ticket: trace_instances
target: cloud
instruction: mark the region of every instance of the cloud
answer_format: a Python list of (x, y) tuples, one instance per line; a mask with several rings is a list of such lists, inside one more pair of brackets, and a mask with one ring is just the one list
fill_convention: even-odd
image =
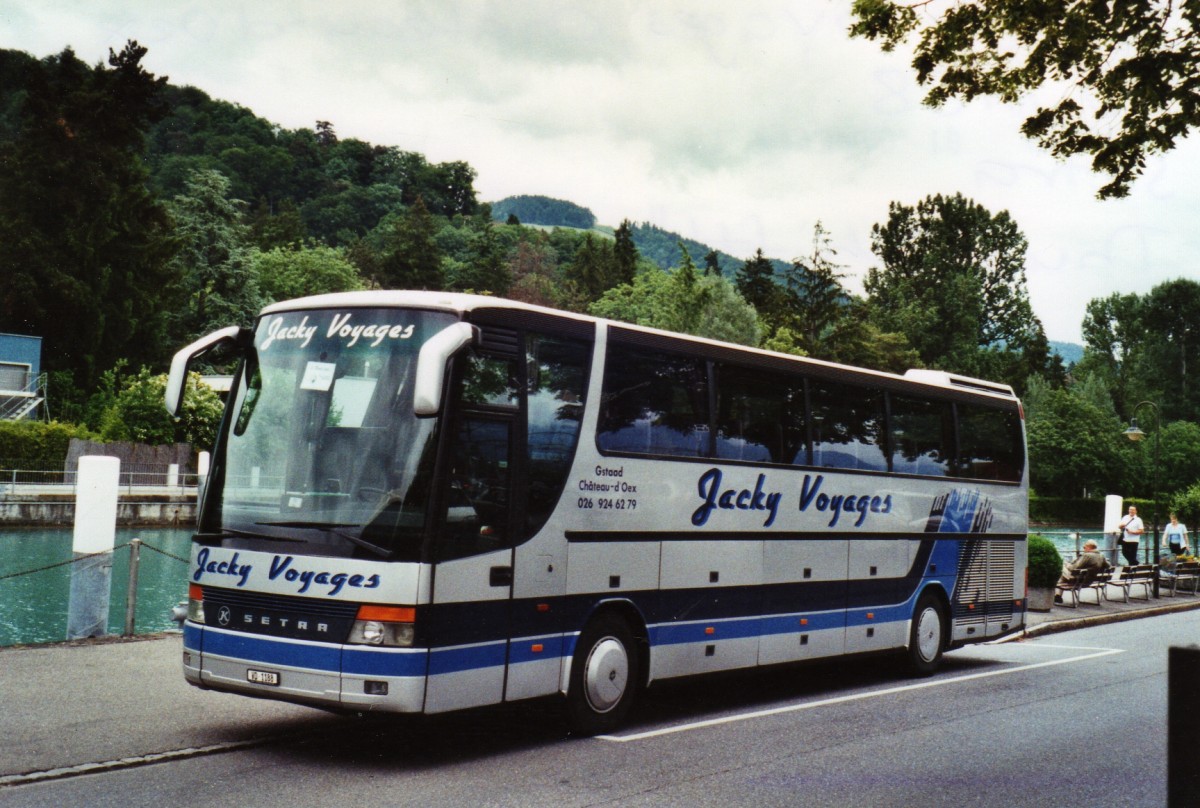
[(340, 135), (422, 152), (432, 161), (465, 160), (476, 169), (482, 199), (537, 192), (591, 207), (605, 224), (647, 220), (744, 258), (759, 248), (784, 260), (809, 253), (814, 222), (827, 227), (853, 286), (876, 261), (869, 248), (870, 227), (886, 219), (889, 201), (913, 204), (931, 194), (960, 192), (994, 212), (1008, 210), (1029, 239), (1028, 280), (1033, 305), (1052, 339), (1077, 339), (1086, 301), (1115, 291), (1144, 293), (1157, 283), (1189, 273), (1200, 244), (1193, 227), (1200, 201), (1194, 183), (1200, 148), (1193, 142), (1152, 161), (1128, 200), (1098, 203), (1093, 197), (1101, 182), (1084, 160), (1056, 161), (1018, 133), (1028, 109), (986, 101), (926, 108), (905, 54), (883, 54), (874, 43), (848, 39), (849, 3), (755, 0), (734, 3), (624, 0), (590, 4), (433, 0), (386, 4), (354, 0), (335, 4), (310, 0), (179, 0), (154, 6), (109, 0), (10, 0), (0, 11), (9, 46), (43, 57), (71, 44), (85, 61), (100, 61), (131, 37), (150, 48), (146, 66), (291, 129), (331, 120)]

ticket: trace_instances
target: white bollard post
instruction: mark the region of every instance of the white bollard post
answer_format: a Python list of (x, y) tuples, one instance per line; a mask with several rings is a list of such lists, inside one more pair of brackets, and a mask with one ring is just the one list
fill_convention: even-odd
[(86, 456), (79, 459), (76, 492), (73, 550), (75, 559), (87, 558), (72, 565), (67, 633), (67, 640), (104, 635), (107, 631), (112, 567), (112, 554), (114, 546), (119, 483), (120, 461), (114, 457)]
[(197, 463), (197, 513), (199, 513), (199, 505), (203, 498), (208, 475), (210, 468), (210, 453), (206, 451), (201, 451), (198, 456)]
[(1105, 497), (1105, 505), (1103, 529), (1107, 537), (1105, 548), (1110, 562), (1114, 566), (1118, 565), (1120, 524), (1123, 513), (1122, 509), (1123, 499), (1121, 495), (1110, 494)]
[(173, 489), (179, 486), (179, 464), (173, 463), (168, 465), (167, 478), (167, 486)]

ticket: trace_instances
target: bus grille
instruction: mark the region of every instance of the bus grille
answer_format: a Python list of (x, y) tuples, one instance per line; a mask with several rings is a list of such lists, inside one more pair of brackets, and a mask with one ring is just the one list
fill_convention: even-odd
[(358, 612), (358, 603), (352, 603), (254, 593), (214, 587), (204, 587), (204, 613), (206, 625), (236, 631), (271, 636), (339, 643), (345, 643)]

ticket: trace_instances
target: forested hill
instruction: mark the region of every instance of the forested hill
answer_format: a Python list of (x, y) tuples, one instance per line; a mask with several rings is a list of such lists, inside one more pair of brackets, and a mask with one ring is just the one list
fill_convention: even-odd
[[(102, 63), (86, 64), (70, 48), (43, 58), (0, 48), (0, 317), (0, 332), (42, 336), (43, 358), (62, 416), (88, 418), (88, 395), (117, 390), (119, 369), (162, 368), (175, 348), (223, 325), (246, 324), (265, 303), (290, 297), (364, 287), (444, 289), (498, 295), (574, 311), (587, 311), (610, 290), (630, 286), (654, 265), (668, 269), (679, 265), (681, 241), (699, 270), (714, 260), (726, 279), (734, 277), (742, 261), (647, 223), (597, 225), (593, 213), (577, 203), (522, 196), (498, 204), (503, 222), (494, 224), (474, 185), (476, 171), (465, 161), (430, 163), (421, 153), (340, 136), (332, 122), (317, 121), (312, 128), (288, 130), (241, 107), (151, 73), (141, 64), (149, 49), (132, 40)], [(757, 338), (753, 316), (741, 333), (721, 338)], [(747, 307), (729, 287), (727, 296), (704, 297)], [(514, 221), (557, 225), (551, 228), (524, 227)], [(723, 314), (704, 322), (741, 322)]]
[[(710, 260), (715, 260), (722, 275), (732, 279), (749, 256), (739, 258), (717, 250), (706, 244), (645, 222), (632, 224), (632, 237), (640, 255), (666, 270), (680, 265), (682, 261), (681, 243), (698, 266), (703, 266)], [(591, 210), (571, 202), (538, 195), (511, 196), (491, 203), (493, 220), (498, 222), (513, 221), (513, 217), (523, 225), (578, 228), (586, 230), (598, 228), (595, 216)], [(777, 275), (782, 277), (790, 266), (784, 261), (772, 258), (771, 262)], [(611, 233), (611, 227), (601, 227), (602, 231)]]

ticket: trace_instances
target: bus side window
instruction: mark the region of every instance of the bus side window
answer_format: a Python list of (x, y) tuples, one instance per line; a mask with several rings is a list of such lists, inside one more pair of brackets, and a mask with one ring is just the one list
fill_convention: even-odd
[(461, 401), (466, 404), (514, 408), (519, 405), (519, 394), (517, 378), (517, 363), (514, 359), (478, 354), (472, 354), (467, 362), (462, 382)]
[(526, 538), (537, 532), (550, 516), (562, 493), (576, 447), (582, 419), (590, 354), (590, 344), (529, 334), (526, 346), (528, 376), (527, 389), (527, 461)]
[(1019, 417), (1015, 412), (964, 404), (957, 404), (960, 459), (956, 473), (962, 476), (978, 479), (1016, 482), (1020, 480), (1024, 463)]
[(803, 381), (798, 378), (730, 365), (719, 365), (717, 372), (718, 381), (715, 456), (719, 459), (789, 464), (800, 454), (802, 463), (806, 462)]
[(443, 560), (462, 557), (494, 550), (505, 546), (509, 537), (509, 514), (511, 421), (501, 418), (476, 417), (467, 415), (460, 420), (451, 454), (450, 484), (439, 558)]
[(611, 347), (607, 360), (597, 441), (601, 450), (679, 457), (702, 457), (707, 455), (709, 438), (706, 368), (701, 360), (684, 356), (654, 355), (620, 345)]
[(892, 451), (892, 472), (944, 476), (949, 474), (954, 453), (953, 413), (950, 402), (910, 398), (891, 394), (889, 420)]
[(810, 385), (812, 404), (812, 419), (813, 465), (818, 466), (876, 471), (888, 471), (887, 457), (884, 453), (883, 416), (883, 393), (878, 390), (822, 381), (812, 381)]

